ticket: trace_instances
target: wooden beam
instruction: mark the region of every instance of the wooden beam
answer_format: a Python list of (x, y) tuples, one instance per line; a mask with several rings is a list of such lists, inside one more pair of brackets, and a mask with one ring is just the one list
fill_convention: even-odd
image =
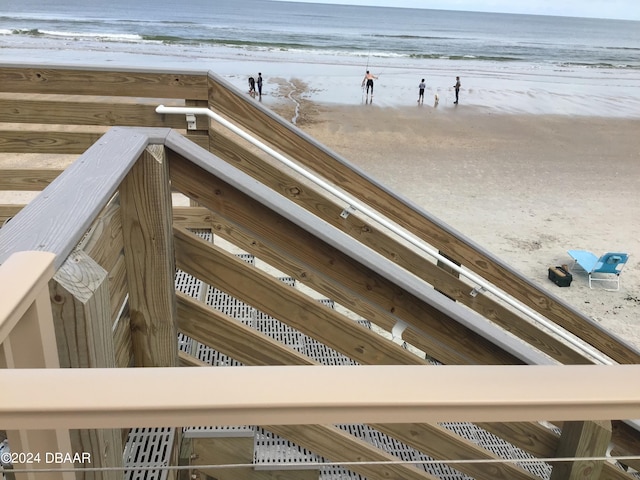
[(184, 115), (160, 115), (155, 112), (158, 102), (143, 104), (132, 99), (128, 103), (104, 101), (100, 102), (82, 101), (74, 101), (65, 96), (52, 100), (45, 100), (35, 99), (32, 95), (22, 98), (0, 99), (0, 123), (21, 123), (93, 126), (135, 126), (186, 129), (187, 123)]
[(13, 204), (15, 205), (8, 204), (4, 205), (0, 203), (0, 229), (5, 221), (13, 217), (23, 209), (27, 205), (21, 204)]
[(93, 132), (45, 131), (10, 130), (2, 130), (0, 133), (0, 153), (32, 153), (55, 154), (80, 154), (86, 151), (89, 147), (97, 142), (104, 132)]
[(490, 423), (478, 422), (477, 426), (484, 429), (502, 439), (506, 442), (512, 444), (536, 457), (551, 458), (555, 456), (558, 447), (560, 435), (544, 425), (537, 423), (526, 423), (526, 424), (514, 422), (508, 423)]
[[(484, 425), (496, 431), (496, 428), (511, 427), (519, 432), (509, 437), (507, 441), (512, 441), (525, 449), (529, 446), (535, 446), (541, 442), (546, 442), (546, 444), (551, 445), (550, 451), (555, 451), (553, 447), (557, 446), (558, 437), (546, 428), (534, 423), (525, 425), (512, 423), (506, 424)], [(218, 235), (226, 231), (225, 228), (214, 228)], [(208, 343), (212, 340), (207, 340), (202, 337), (201, 342)], [(237, 358), (236, 352), (232, 357)], [(262, 242), (253, 242), (260, 244)], [(405, 441), (409, 439), (400, 439)]]
[(218, 480), (253, 480), (251, 476), (252, 467), (238, 468), (222, 468), (210, 469), (197, 467), (204, 465), (252, 464), (254, 457), (254, 441), (253, 437), (242, 437), (238, 438), (197, 438), (191, 439), (193, 451), (191, 464), (197, 470), (212, 476)]
[(584, 340), (619, 363), (640, 363), (640, 351), (558, 298), (517, 272), (510, 266), (399, 195), (374, 180), (339, 156), (257, 102), (252, 102), (221, 78), (209, 72), (209, 106), (243, 128), (269, 141), (277, 149), (297, 160), (306, 168), (332, 182), (427, 242), (493, 283), (541, 314)]
[(212, 212), (206, 208), (200, 207), (187, 207), (175, 206), (173, 209), (173, 219), (174, 225), (186, 228), (212, 228)]
[[(50, 284), (50, 292), (61, 368), (115, 368), (115, 357), (111, 325), (111, 313), (107, 273), (83, 251), (78, 250), (73, 253), (55, 274)], [(91, 467), (122, 467), (123, 463), (121, 435), (119, 430), (112, 429), (90, 430), (71, 430), (71, 439), (73, 452), (86, 452), (92, 456)], [(116, 471), (106, 472), (79, 472), (76, 478), (87, 480), (115, 480), (118, 476)]]
[(4, 92), (43, 94), (57, 94), (102, 96), (147, 97), (166, 99), (171, 98), (186, 99), (184, 98), (207, 99), (207, 85), (206, 72), (192, 72), (159, 70), (123, 69), (117, 71), (107, 68), (91, 68), (77, 69), (77, 67), (35, 67), (27, 66), (13, 67), (5, 66), (0, 69), (0, 83)]
[(181, 293), (177, 292), (178, 320), (178, 326), (181, 331), (193, 339), (206, 345), (247, 365), (311, 365), (316, 364), (312, 360), (289, 347), (280, 343), (228, 316), (208, 306)]
[(124, 254), (120, 254), (116, 263), (109, 273), (110, 297), (110, 301), (112, 317), (111, 318), (113, 326), (116, 323), (118, 314), (127, 298), (129, 291), (127, 281), (126, 259)]
[[(332, 425), (307, 425), (303, 427), (296, 425), (289, 426), (281, 425), (266, 425), (266, 429), (314, 452), (330, 459), (334, 462), (360, 462), (369, 461), (376, 462), (397, 462), (398, 458), (377, 448), (363, 440), (357, 439), (348, 433)], [(347, 468), (369, 479), (418, 480), (437, 480), (437, 478), (410, 464), (398, 464), (392, 465), (379, 464), (375, 465), (349, 465)], [(332, 440), (330, 443), (325, 440), (329, 435)]]
[[(560, 440), (560, 435), (546, 427), (538, 423), (526, 423), (517, 422), (499, 423), (495, 422), (489, 423), (481, 422), (477, 422), (476, 425), (501, 438), (506, 442), (511, 444), (534, 456), (544, 458), (553, 458), (557, 456), (557, 451)], [(602, 469), (601, 480), (629, 480), (633, 478), (628, 474), (620, 469), (615, 465), (609, 462), (605, 462)]]
[[(289, 351), (287, 347), (271, 340), (256, 332), (251, 334), (245, 331), (251, 329), (203, 304), (179, 293), (178, 302), (179, 323), (185, 334), (247, 365), (273, 365), (282, 364), (283, 357), (282, 350)], [(497, 458), (482, 448), (437, 425), (421, 424), (403, 424), (401, 425), (373, 425), (373, 427), (415, 448), (432, 457), (440, 459), (463, 458)], [(503, 465), (493, 464), (490, 469), (484, 465), (471, 464), (455, 467), (477, 479), (509, 478), (530, 480), (533, 478), (514, 465), (508, 464)], [(285, 359), (288, 364), (300, 365), (317, 364), (305, 356), (292, 351)], [(333, 430), (327, 430), (324, 442), (330, 445), (334, 443)], [(320, 443), (319, 437), (314, 445), (316, 449)], [(189, 362), (193, 367), (195, 362)], [(320, 450), (326, 450), (326, 445)]]
[(60, 169), (13, 169), (2, 168), (0, 171), (0, 191), (4, 190), (19, 191), (41, 191), (64, 171)]
[(194, 458), (191, 463), (197, 471), (203, 472), (219, 480), (318, 480), (319, 472), (317, 468), (302, 470), (296, 467), (295, 463), (288, 463), (285, 467), (279, 468), (267, 465), (268, 470), (257, 470), (261, 466), (238, 468), (240, 467), (210, 469), (204, 468), (197, 468), (201, 465), (215, 465), (252, 464), (254, 460), (254, 438), (196, 438), (192, 439)]
[(635, 480), (637, 477), (632, 474), (634, 473), (624, 471), (616, 465), (608, 462), (604, 462), (599, 480)]
[[(355, 298), (362, 297), (361, 303), (368, 306), (367, 318), (384, 321), (381, 326), (390, 330), (399, 318), (414, 328), (423, 332), (422, 343), (413, 344), (430, 352), (435, 352), (433, 356), (446, 363), (523, 363), (518, 358), (505, 352), (485, 338), (450, 318), (446, 314), (353, 259), (276, 212), (266, 207), (205, 170), (187, 161), (181, 156), (170, 153), (172, 185), (208, 208), (250, 232), (256, 246), (277, 251), (279, 256), (298, 268), (296, 276), (303, 281), (317, 275), (339, 297), (346, 293), (350, 296), (342, 302), (350, 308)], [(354, 248), (360, 248), (363, 255), (370, 255), (370, 251), (354, 243)], [(372, 310), (377, 310), (377, 317), (372, 317)], [(291, 242), (292, 238), (298, 239), (295, 243)]]
[(62, 368), (108, 368), (115, 367), (113, 342), (111, 337), (111, 314), (107, 272), (82, 251), (74, 251), (56, 273), (50, 287), (60, 362)]
[[(557, 456), (562, 458), (579, 457), (605, 457), (611, 438), (611, 423), (607, 421), (589, 422), (582, 421), (578, 422), (564, 422), (561, 438)], [(572, 462), (559, 462), (554, 465), (550, 480), (599, 480), (602, 472), (604, 461), (585, 460)]]
[[(415, 423), (417, 424), (371, 424), (372, 427), (392, 437), (400, 439), (407, 445), (416, 449), (436, 459), (475, 459), (498, 460), (500, 457), (480, 447), (471, 441), (453, 433), (438, 424)], [(535, 480), (539, 478), (516, 465), (509, 463), (493, 463), (491, 465), (471, 464), (456, 464), (451, 467), (477, 480), (494, 480), (498, 479), (521, 480)]]
[(195, 357), (182, 351), (179, 351), (179, 362), (181, 367), (211, 367), (211, 365), (207, 363), (202, 361)]
[(124, 177), (151, 139), (168, 134), (166, 130), (123, 129), (114, 128), (104, 135), (99, 142), (93, 145), (47, 187), (45, 195), (40, 195), (33, 200), (0, 230), (0, 264), (13, 252), (24, 250), (34, 250), (49, 251), (56, 254), (55, 268), (58, 268), (80, 241), (94, 220), (109, 201)]
[(111, 313), (112, 313), (112, 325), (116, 322), (118, 314), (128, 294), (125, 260), (123, 251), (124, 247), (122, 232), (122, 224), (120, 212), (120, 203), (117, 194), (103, 210), (95, 220), (78, 246), (108, 272), (109, 276)]
[[(625, 422), (617, 420), (613, 420), (612, 423), (612, 441), (615, 446), (610, 455), (630, 456), (635, 455), (640, 449), (640, 441), (638, 431), (631, 425)], [(640, 471), (640, 459), (638, 460), (630, 460), (622, 462), (634, 469)]]
[[(253, 151), (215, 129), (211, 129), (211, 151), (239, 169), (255, 178), (318, 217), (431, 284), (436, 289), (449, 297), (466, 305), (526, 342), (564, 364), (583, 364), (592, 363), (588, 358), (520, 316), (487, 295), (472, 296), (469, 284), (461, 280), (448, 269), (444, 270), (424, 256), (402, 244), (371, 223), (357, 215), (351, 215), (345, 219), (340, 216), (343, 207), (332, 201), (289, 174), (286, 170), (267, 163)], [(265, 242), (258, 242), (238, 232), (216, 214), (215, 219), (218, 234), (229, 239), (230, 234), (235, 237), (232, 241), (248, 252), (254, 253), (288, 274), (302, 281), (297, 275), (304, 267), (292, 268), (291, 261), (284, 261), (265, 247)], [(389, 329), (369, 312), (365, 312), (367, 303), (361, 306), (351, 298), (351, 307), (353, 311)], [(318, 281), (317, 275), (307, 275), (303, 282), (329, 296), (325, 283)], [(444, 357), (438, 357), (437, 352), (430, 351), (430, 355), (444, 362)], [(331, 297), (340, 303), (344, 303), (343, 299)], [(419, 348), (407, 337), (402, 338)], [(362, 284), (354, 279), (355, 285)], [(334, 295), (343, 291), (339, 289)]]
[(107, 271), (111, 271), (118, 261), (123, 249), (122, 224), (119, 197), (116, 195), (99, 214), (89, 228), (79, 245), (85, 252)]
[(306, 295), (282, 283), (276, 278), (248, 265), (215, 245), (209, 243), (186, 231), (175, 228), (174, 232), (175, 238), (175, 255), (177, 266), (183, 270), (272, 316), (326, 345), (361, 363), (370, 364), (424, 364), (423, 360), (399, 346), (314, 300)]
[(116, 367), (123, 368), (132, 367), (134, 364), (134, 360), (131, 337), (130, 318), (127, 310), (118, 320), (118, 321), (113, 332), (113, 338), (115, 353)]
[(171, 191), (169, 183), (168, 167), (164, 157), (164, 146), (150, 144), (120, 186), (121, 214), (128, 288), (133, 350), (136, 366), (177, 366), (177, 337), (174, 286), (175, 265), (172, 253), (173, 249), (171, 206)]

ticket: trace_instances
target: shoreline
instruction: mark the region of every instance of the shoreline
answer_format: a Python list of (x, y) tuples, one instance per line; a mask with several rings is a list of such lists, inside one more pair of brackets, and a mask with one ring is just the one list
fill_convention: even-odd
[[(418, 86), (422, 78), (426, 78), (424, 109), (445, 110), (465, 107), (485, 114), (548, 115), (634, 119), (640, 118), (640, 97), (634, 92), (640, 92), (640, 79), (627, 79), (623, 84), (614, 87), (586, 77), (572, 78), (555, 76), (550, 72), (527, 78), (526, 73), (505, 75), (497, 71), (493, 73), (455, 70), (465, 66), (457, 64), (446, 70), (417, 69), (410, 71), (401, 68), (396, 72), (390, 69), (378, 74), (371, 106), (382, 108), (401, 108), (417, 106)], [(271, 96), (282, 97), (282, 84), (304, 85), (297, 92), (298, 98), (331, 108), (345, 106), (356, 106), (368, 104), (364, 89), (360, 86), (365, 68), (360, 66), (312, 65), (300, 72), (294, 70), (301, 64), (279, 65), (276, 71), (260, 70), (265, 78), (265, 95), (262, 101), (271, 102)], [(222, 73), (223, 78), (241, 91), (246, 91), (246, 80), (251, 73), (244, 75)], [(454, 105), (455, 96), (453, 87), (456, 75), (460, 75), (462, 82), (459, 105)], [(234, 65), (251, 71), (249, 65)], [(316, 73), (322, 69), (329, 70)]]
[(640, 118), (640, 74), (637, 69), (563, 64), (549, 61), (493, 61), (473, 59), (419, 59), (387, 57), (345, 57), (329, 53), (250, 49), (246, 50), (220, 46), (144, 44), (61, 39), (40, 39), (26, 36), (18, 41), (12, 38), (0, 38), (0, 46), (5, 64), (23, 65), (26, 57), (31, 65), (51, 65), (88, 68), (108, 66), (113, 69), (124, 68), (175, 69), (183, 71), (213, 71), (242, 91), (247, 91), (247, 79), (261, 71), (264, 78), (265, 101), (271, 95), (277, 95), (281, 83), (301, 81), (308, 87), (299, 93), (315, 103), (331, 106), (364, 104), (364, 94), (361, 83), (366, 70), (376, 75), (374, 105), (381, 107), (397, 107), (410, 106), (416, 103), (420, 79), (426, 79), (425, 108), (438, 95), (440, 108), (453, 107), (455, 78), (460, 75), (462, 84), (460, 106), (477, 108), (486, 113), (527, 114), (549, 114), (622, 118)]

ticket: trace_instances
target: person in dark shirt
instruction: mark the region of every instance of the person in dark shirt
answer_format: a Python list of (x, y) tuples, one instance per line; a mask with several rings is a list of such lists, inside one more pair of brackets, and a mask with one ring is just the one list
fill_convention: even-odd
[(458, 75), (456, 78), (456, 82), (454, 86), (455, 92), (455, 96), (456, 100), (455, 100), (454, 104), (458, 104), (459, 98), (459, 93), (461, 85), (460, 78)]
[(258, 93), (261, 98), (262, 95), (263, 78), (261, 74), (262, 73), (258, 73), (257, 82)]
[(426, 79), (422, 79), (418, 86), (419, 90), (419, 94), (418, 103), (421, 104), (423, 103), (424, 99), (424, 92), (426, 87), (425, 80)]

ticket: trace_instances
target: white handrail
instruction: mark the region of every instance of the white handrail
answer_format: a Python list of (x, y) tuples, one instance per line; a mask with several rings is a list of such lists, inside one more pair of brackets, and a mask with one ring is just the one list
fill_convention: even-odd
[(348, 204), (350, 208), (359, 211), (386, 228), (390, 230), (411, 244), (439, 261), (477, 285), (473, 292), (488, 291), (520, 312), (541, 324), (558, 335), (576, 348), (604, 364), (611, 365), (616, 363), (596, 349), (575, 339), (570, 333), (549, 321), (530, 308), (503, 292), (481, 277), (463, 268), (442, 255), (417, 237), (391, 222), (363, 203), (340, 190), (330, 183), (308, 171), (270, 147), (247, 133), (220, 115), (207, 108), (187, 107), (168, 107), (160, 105), (155, 109), (158, 114), (205, 115), (219, 123), (256, 147), (276, 159), (312, 182)]

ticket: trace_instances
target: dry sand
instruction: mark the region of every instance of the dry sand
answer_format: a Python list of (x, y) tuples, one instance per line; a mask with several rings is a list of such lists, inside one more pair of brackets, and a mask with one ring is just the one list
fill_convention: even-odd
[[(280, 96), (287, 100), (273, 109), (286, 119), (291, 120), (314, 138), (507, 262), (522, 273), (640, 349), (640, 331), (637, 327), (640, 315), (640, 140), (640, 119), (629, 119), (550, 115), (516, 115), (494, 114), (464, 106), (418, 105), (390, 108), (363, 104), (359, 106), (331, 106), (315, 104), (301, 97), (292, 100), (285, 92)], [(601, 283), (589, 289), (586, 273), (575, 272), (570, 288), (559, 288), (546, 278), (548, 266), (573, 263), (567, 253), (568, 249), (584, 249), (600, 255), (608, 251), (629, 252), (631, 257), (621, 276), (621, 289), (615, 292), (605, 290)]]

